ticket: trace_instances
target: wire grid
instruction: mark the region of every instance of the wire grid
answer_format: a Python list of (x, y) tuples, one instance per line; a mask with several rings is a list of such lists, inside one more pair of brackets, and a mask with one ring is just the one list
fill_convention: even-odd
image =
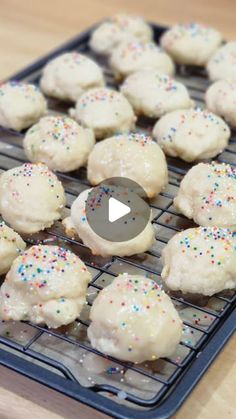
[[(195, 225), (191, 221), (176, 212), (173, 206), (173, 199), (177, 192), (182, 178), (191, 165), (168, 157), (169, 183), (165, 191), (151, 201), (153, 216), (153, 223), (156, 233), (156, 240), (152, 248), (144, 254), (128, 258), (115, 257), (107, 258), (93, 257), (88, 249), (80, 242), (66, 237), (61, 222), (57, 222), (48, 230), (26, 239), (29, 245), (37, 243), (58, 244), (69, 248), (81, 257), (91, 272), (93, 277), (88, 289), (87, 305), (82, 312), (80, 318), (72, 326), (51, 331), (41, 326), (21, 322), (22, 330), (19, 335), (16, 324), (9, 325), (2, 323), (0, 330), (0, 344), (7, 346), (9, 351), (16, 351), (21, 356), (25, 356), (34, 362), (39, 362), (42, 368), (52, 368), (69, 380), (79, 381), (93, 391), (102, 393), (107, 397), (114, 396), (115, 401), (135, 407), (147, 408), (158, 404), (175, 386), (178, 381), (217, 328), (230, 312), (236, 299), (235, 293), (222, 293), (211, 298), (205, 307), (200, 307), (176, 297), (171, 297), (183, 321), (183, 338), (174, 356), (153, 362), (136, 365), (120, 361), (111, 357), (107, 357), (91, 347), (86, 335), (86, 330), (89, 324), (88, 316), (90, 307), (97, 294), (104, 286), (108, 285), (117, 274), (125, 272), (146, 275), (161, 284), (161, 251), (170, 238), (177, 232)], [(22, 146), (23, 133), (17, 133), (11, 130), (0, 129), (0, 171), (8, 170), (27, 161)], [(202, 70), (178, 68), (177, 79), (186, 85), (197, 105), (203, 106), (204, 95), (208, 82)], [(81, 191), (89, 187), (86, 177), (86, 168), (69, 174), (56, 173), (65, 186), (67, 200), (65, 215), (68, 215), (71, 204)], [(87, 377), (87, 372), (83, 371), (83, 356), (95, 356), (95, 361), (99, 359), (109, 360), (109, 367), (101, 374), (90, 373), (91, 377)], [(111, 73), (104, 60), (98, 59), (89, 49), (87, 42), (82, 43), (78, 40), (77, 44), (68, 45), (68, 50), (75, 49), (95, 58), (102, 66), (109, 86), (117, 88)], [(230, 144), (216, 160), (236, 165), (236, 133), (232, 132)], [(66, 113), (70, 105), (49, 99), (50, 113)], [(65, 344), (67, 348), (76, 348), (73, 360), (67, 363), (67, 349), (63, 358), (55, 348)], [(138, 129), (150, 132), (151, 122), (143, 117), (139, 122)], [(38, 84), (41, 68), (24, 79)], [(110, 373), (112, 365), (117, 369), (115, 374)], [(80, 357), (81, 367), (77, 366)]]

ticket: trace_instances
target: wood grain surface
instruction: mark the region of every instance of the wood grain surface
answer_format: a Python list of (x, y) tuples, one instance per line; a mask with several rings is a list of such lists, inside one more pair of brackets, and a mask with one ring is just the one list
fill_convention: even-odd
[[(171, 24), (177, 22), (198, 21), (213, 25), (223, 32), (227, 39), (236, 39), (236, 0), (146, 0), (142, 2), (137, 0), (68, 0), (64, 1), (56, 0), (0, 0), (0, 80), (7, 77), (84, 29), (103, 18), (119, 11), (124, 11), (143, 15), (150, 20), (165, 24)], [(105, 418), (105, 416), (58, 393), (0, 366), (0, 419), (24, 419), (28, 417), (36, 419), (57, 419), (61, 418), (74, 419), (94, 419)], [(176, 415), (175, 419), (201, 419), (236, 418), (236, 398), (235, 394), (236, 378), (236, 337), (234, 336)]]

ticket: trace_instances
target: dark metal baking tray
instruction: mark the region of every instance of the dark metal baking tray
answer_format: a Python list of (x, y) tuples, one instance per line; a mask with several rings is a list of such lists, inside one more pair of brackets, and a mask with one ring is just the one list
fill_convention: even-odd
[[(174, 357), (142, 365), (134, 365), (116, 360), (108, 357), (110, 364), (105, 372), (97, 374), (85, 367), (84, 359), (94, 362), (106, 358), (91, 347), (86, 337), (86, 329), (89, 323), (88, 312), (94, 298), (102, 287), (107, 284), (120, 272), (141, 273), (161, 283), (160, 273), (161, 269), (160, 254), (164, 245), (176, 232), (193, 225), (191, 221), (176, 213), (172, 204), (183, 176), (191, 166), (177, 159), (168, 159), (170, 181), (167, 189), (151, 202), (154, 217), (153, 222), (157, 235), (154, 247), (144, 254), (129, 258), (114, 257), (105, 259), (92, 257), (90, 251), (80, 242), (66, 238), (60, 221), (50, 229), (27, 239), (28, 243), (46, 243), (59, 244), (69, 248), (80, 256), (91, 271), (93, 278), (89, 286), (88, 303), (77, 322), (73, 326), (54, 330), (22, 322), (9, 324), (2, 322), (0, 326), (0, 364), (5, 366), (92, 407), (116, 418), (167, 418), (175, 413), (211, 364), (236, 329), (235, 293), (222, 293), (211, 298), (206, 307), (200, 307), (177, 298), (172, 298), (185, 324), (182, 341)], [(102, 65), (109, 85), (117, 88), (105, 59), (98, 58), (89, 50), (88, 42), (93, 27), (15, 75), (10, 79), (30, 81), (37, 84), (39, 80), (41, 70), (48, 60), (65, 51), (77, 50), (93, 57)], [(26, 160), (22, 147), (22, 138), (24, 134), (0, 128), (0, 172), (21, 164)], [(203, 100), (208, 81), (203, 69), (179, 67), (176, 78), (184, 82), (196, 103), (203, 107)], [(85, 168), (69, 174), (57, 173), (65, 187), (67, 198), (67, 213), (71, 204), (80, 191), (88, 187)], [(236, 133), (232, 131), (231, 143), (217, 159), (236, 165)], [(49, 99), (50, 112), (66, 112), (71, 105)], [(150, 131), (150, 121), (143, 119), (139, 121), (138, 129)], [(166, 28), (153, 24), (156, 42)]]

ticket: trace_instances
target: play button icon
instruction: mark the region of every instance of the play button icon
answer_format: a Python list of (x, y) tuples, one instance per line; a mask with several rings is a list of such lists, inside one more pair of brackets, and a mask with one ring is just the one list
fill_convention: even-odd
[(130, 207), (124, 204), (118, 200), (112, 197), (110, 198), (109, 199), (109, 203), (108, 218), (110, 222), (114, 222), (126, 215), (130, 213), (131, 211)]
[(143, 231), (150, 219), (150, 215), (151, 211), (149, 205), (145, 202), (146, 194), (142, 187), (135, 182), (129, 179), (121, 177), (113, 177), (105, 180), (95, 187), (89, 192), (86, 204), (86, 217), (90, 226), (97, 235), (107, 240), (115, 242), (121, 242), (130, 240), (135, 237)]

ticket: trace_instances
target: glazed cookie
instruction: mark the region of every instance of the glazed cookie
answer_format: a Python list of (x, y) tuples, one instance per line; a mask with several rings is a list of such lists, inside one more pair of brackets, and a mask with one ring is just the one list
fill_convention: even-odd
[(226, 229), (215, 227), (201, 227), (197, 228), (192, 228), (181, 232), (172, 237), (162, 252), (163, 266), (162, 277), (169, 289), (176, 291), (180, 291), (185, 294), (199, 294), (207, 296), (211, 296), (224, 290), (232, 289), (236, 289), (236, 266), (235, 262), (236, 254), (236, 237), (233, 233)]
[(101, 87), (105, 85), (103, 73), (100, 67), (93, 60), (86, 56), (75, 51), (73, 52), (68, 52), (58, 56), (47, 63), (43, 70), (42, 77), (40, 83), (41, 88), (46, 95), (59, 99), (67, 101), (75, 101), (87, 90), (94, 87)]
[(30, 161), (35, 163), (40, 162), (44, 163), (51, 169), (63, 172), (67, 172), (78, 169), (82, 166), (86, 164), (88, 156), (95, 143), (94, 135), (92, 130), (84, 128), (78, 125), (76, 121), (68, 117), (56, 116), (48, 116), (43, 118), (36, 124), (28, 130), (23, 142), (24, 148), (26, 155)]
[(0, 221), (0, 275), (4, 274), (10, 269), (11, 265), (14, 260), (19, 254), (19, 253), (25, 249), (26, 245), (20, 236), (13, 230), (7, 226), (4, 222)]
[(106, 88), (98, 88), (96, 89), (92, 89), (82, 95), (78, 100), (76, 104), (76, 108), (71, 110), (71, 114), (82, 126), (93, 129), (97, 139), (102, 139), (119, 132), (128, 132), (134, 128), (136, 118), (131, 106), (125, 97), (120, 93), (114, 90)]
[(158, 118), (167, 113), (179, 109), (184, 109), (192, 107), (193, 103), (186, 88), (183, 84), (176, 81), (172, 78), (166, 75), (160, 75), (157, 70), (148, 69), (131, 74), (127, 78), (121, 87), (121, 91), (129, 101), (133, 107), (136, 114), (139, 115), (144, 115), (153, 118)]
[(146, 41), (146, 42), (150, 41), (153, 37), (153, 31), (151, 27), (141, 16), (129, 15), (120, 13), (111, 17), (110, 18), (109, 20), (113, 23), (117, 25), (122, 31), (125, 31), (131, 34), (136, 38), (142, 41)]
[(131, 41), (122, 43), (118, 48), (115, 48), (110, 58), (110, 65), (116, 78), (121, 79), (125, 78), (129, 75), (137, 71), (149, 68), (156, 70), (162, 74), (173, 75), (174, 71), (174, 65), (172, 59), (162, 50), (158, 46), (152, 42), (148, 43), (139, 41)]
[(138, 133), (131, 133), (129, 134), (121, 134), (107, 139), (101, 142), (96, 144), (89, 156), (88, 163), (88, 180), (92, 185), (96, 185), (108, 178), (116, 176), (129, 178), (142, 186), (149, 198), (154, 197), (164, 189), (168, 181), (168, 171), (165, 157), (159, 146), (149, 136)]
[(1, 318), (6, 321), (13, 320), (17, 321), (22, 320), (30, 321), (36, 324), (45, 324), (51, 328), (56, 328), (71, 323), (79, 316), (86, 299), (86, 293), (88, 284), (91, 279), (91, 274), (79, 257), (74, 254), (71, 251), (55, 246), (38, 245), (40, 246), (33, 246), (16, 258), (0, 290), (0, 308)]
[(214, 29), (205, 25), (196, 23), (188, 23), (186, 24), (178, 24), (167, 30), (161, 38), (161, 45), (172, 57), (178, 64), (202, 66), (206, 65), (206, 64), (212, 55), (222, 42), (222, 37), (221, 33)]
[(54, 174), (50, 171), (46, 165), (42, 164), (33, 164), (27, 163), (23, 165), (9, 170), (0, 175), (0, 213), (5, 221), (18, 232), (22, 233), (31, 234), (49, 227), (57, 220), (61, 217), (61, 213), (65, 203), (65, 196), (63, 187), (61, 183)]
[(211, 158), (222, 152), (227, 145), (230, 137), (230, 130), (224, 121), (219, 117), (208, 111), (199, 109), (189, 109), (187, 110), (180, 110), (174, 111), (163, 116), (155, 125), (153, 131), (153, 136), (157, 139), (158, 143), (166, 154), (173, 157), (179, 157), (187, 162), (191, 162), (196, 160), (207, 159)]
[(38, 120), (42, 116), (46, 113), (47, 109), (46, 101), (44, 97), (37, 87), (32, 84), (14, 81), (10, 81), (2, 84), (0, 84), (0, 125), (4, 127), (20, 131), (25, 128), (27, 128)]
[[(101, 291), (95, 300), (91, 309), (90, 314), (91, 323), (88, 329), (88, 336), (93, 347), (105, 354), (115, 357), (122, 360), (138, 363), (148, 360), (152, 361), (161, 357), (167, 357), (172, 355), (181, 339), (182, 331), (182, 322), (171, 300), (159, 286), (153, 281), (144, 276), (136, 275), (121, 274), (108, 286)], [(105, 310), (106, 316), (103, 315)]]
[(236, 170), (229, 165), (213, 162), (209, 164), (200, 163), (189, 170), (181, 182), (177, 196), (174, 200), (174, 204), (177, 210), (189, 218), (194, 220), (198, 224), (202, 226), (216, 226), (230, 229), (236, 231)]
[(93, 32), (90, 41), (90, 48), (98, 54), (107, 55), (113, 52), (114, 48), (124, 41), (137, 39), (141, 41), (147, 42), (151, 40), (153, 36), (151, 26), (146, 23), (141, 17), (137, 16), (127, 15), (123, 14), (119, 14), (112, 17), (97, 27)]
[(213, 55), (209, 61), (207, 65), (207, 70), (210, 80), (215, 81), (221, 79), (236, 79), (236, 41), (232, 41), (225, 44), (218, 49)]
[(72, 204), (70, 217), (63, 220), (63, 224), (67, 235), (71, 237), (78, 235), (83, 242), (91, 251), (93, 255), (99, 255), (103, 257), (113, 256), (130, 256), (135, 254), (142, 253), (149, 249), (152, 245), (154, 241), (154, 229), (151, 223), (151, 219), (142, 232), (133, 238), (133, 239), (121, 242), (114, 241), (114, 242), (104, 239), (95, 233), (88, 223), (86, 213), (86, 201), (91, 190), (91, 189), (82, 192)]
[(206, 93), (206, 105), (209, 110), (222, 117), (233, 127), (236, 127), (236, 114), (235, 110), (236, 96), (236, 76), (234, 80), (219, 80), (211, 85), (208, 89)]

